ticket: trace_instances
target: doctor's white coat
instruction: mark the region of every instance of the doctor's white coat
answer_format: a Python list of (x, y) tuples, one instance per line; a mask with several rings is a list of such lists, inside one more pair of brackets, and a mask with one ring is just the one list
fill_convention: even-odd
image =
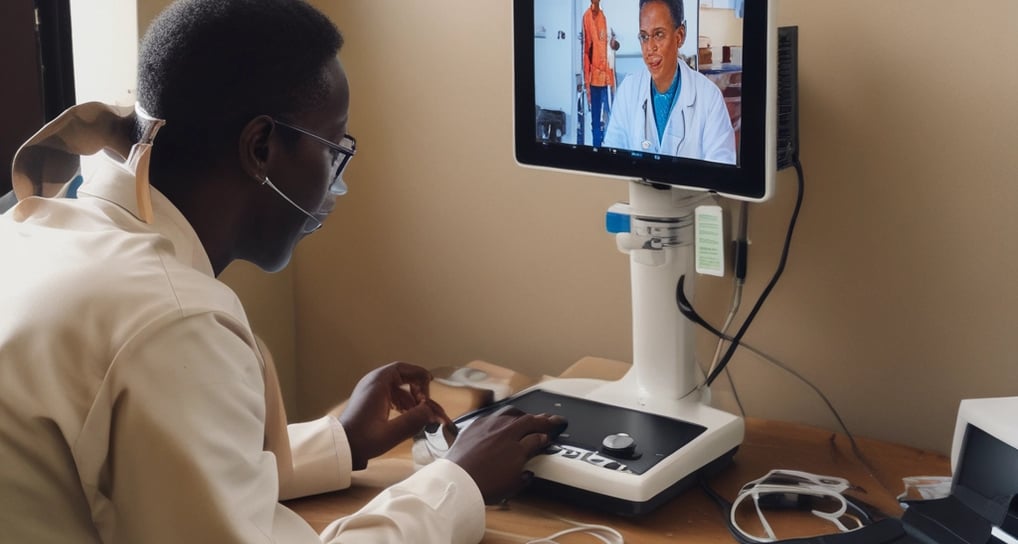
[(736, 164), (735, 136), (730, 117), (720, 89), (706, 77), (690, 68), (680, 60), (681, 88), (665, 127), (663, 138), (659, 139), (651, 95), (651, 74), (644, 65), (637, 73), (627, 75), (619, 86), (602, 146), (640, 152), (675, 156), (731, 164)]
[(125, 157), (129, 146), (118, 140), (119, 112), (95, 103), (74, 107), (33, 137), (34, 148), (19, 152), (14, 179), (20, 202), (0, 219), (0, 541), (23, 543), (298, 543), (478, 542), (484, 534), (483, 497), (465, 470), (441, 459), (382, 493), (359, 512), (333, 523), (320, 535), (278, 500), (349, 487), (352, 462), (345, 432), (334, 416), (287, 427), (275, 380), (234, 292), (214, 277), (211, 264), (194, 230), (167, 198), (151, 188), (152, 224), (141, 222), (135, 173), (120, 160), (105, 160), (86, 176), (76, 199), (36, 197), (32, 194), (52, 195), (59, 180), (67, 180), (77, 164), (77, 156), (102, 150)]

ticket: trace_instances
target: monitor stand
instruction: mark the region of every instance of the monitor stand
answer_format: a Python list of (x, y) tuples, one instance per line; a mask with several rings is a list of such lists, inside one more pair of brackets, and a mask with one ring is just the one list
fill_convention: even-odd
[(729, 462), (745, 436), (742, 418), (711, 407), (709, 389), (700, 387), (702, 374), (695, 361), (694, 327), (678, 310), (675, 294), (679, 276), (686, 275), (687, 296), (692, 297), (694, 266), (694, 210), (699, 204), (710, 203), (711, 195), (631, 181), (629, 204), (614, 206), (609, 212), (609, 222), (630, 215), (630, 229), (617, 234), (617, 245), (631, 260), (633, 328), (633, 365), (619, 381), (588, 379), (558, 379), (542, 382), (508, 401), (528, 412), (557, 413), (569, 418), (569, 426), (550, 449), (527, 464), (535, 474), (535, 487), (567, 500), (624, 515), (639, 515), (653, 510), (695, 482), (701, 472), (717, 471)]

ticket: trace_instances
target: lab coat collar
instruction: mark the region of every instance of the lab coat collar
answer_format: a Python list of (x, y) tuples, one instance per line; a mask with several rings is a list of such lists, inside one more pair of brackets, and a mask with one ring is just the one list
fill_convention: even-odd
[(65, 184), (79, 172), (79, 156), (88, 156), (103, 151), (124, 162), (131, 149), (130, 136), (134, 121), (130, 109), (92, 102), (71, 107), (47, 124), (20, 147), (15, 156), (12, 168), (12, 186), (19, 200), (34, 196), (52, 197), (60, 194)]
[[(19, 201), (29, 197), (55, 197), (64, 195), (66, 184), (81, 172), (81, 158), (103, 152), (105, 157), (88, 162), (78, 194), (99, 198), (115, 204), (138, 219), (140, 229), (157, 232), (172, 240), (177, 258), (209, 276), (215, 276), (210, 261), (197, 235), (183, 214), (163, 195), (148, 184), (148, 159), (155, 135), (164, 122), (148, 116), (143, 110), (91, 102), (71, 107), (32, 136), (16, 153), (12, 169), (12, 184)], [(139, 117), (144, 130), (142, 141), (132, 144), (131, 137)]]
[(680, 59), (678, 63), (681, 80), (680, 92), (676, 100), (676, 104), (685, 108), (690, 108), (695, 105), (696, 97), (696, 86), (693, 80), (694, 72), (685, 62)]
[(149, 226), (140, 221), (136, 196), (136, 178), (125, 165), (111, 158), (96, 162), (93, 168), (88, 168), (83, 174), (84, 181), (78, 191), (79, 197), (94, 197), (108, 201), (124, 209), (139, 219), (138, 227), (159, 233), (172, 241), (176, 258), (182, 262), (189, 263), (191, 267), (211, 277), (215, 276), (210, 260), (193, 228), (181, 212), (160, 192), (154, 188), (149, 188), (154, 222)]

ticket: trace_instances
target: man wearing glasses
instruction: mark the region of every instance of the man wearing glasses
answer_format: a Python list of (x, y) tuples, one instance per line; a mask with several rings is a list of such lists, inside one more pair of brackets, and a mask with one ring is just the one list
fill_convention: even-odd
[[(428, 396), (430, 373), (419, 366), (394, 362), (362, 378), (342, 414), (287, 426), (278, 400), (278, 386), (234, 292), (215, 279), (233, 260), (244, 259), (272, 272), (286, 266), (298, 241), (319, 228), (347, 188), (342, 175), (358, 148), (348, 132), (349, 84), (337, 56), (343, 40), (331, 22), (302, 0), (179, 0), (161, 14), (146, 33), (139, 54), (138, 106), (131, 112), (92, 102), (73, 107), (44, 128), (19, 150), (13, 169), (18, 203), (0, 219), (0, 460), (0, 526), (9, 542), (167, 543), (342, 542), (478, 542), (484, 534), (484, 502), (495, 503), (518, 491), (527, 480), (522, 464), (543, 449), (564, 420), (505, 409), (464, 429), (446, 455), (380, 495), (359, 512), (331, 524), (321, 536), (278, 500), (349, 487), (351, 473), (429, 424), (448, 422), (443, 409)], [(79, 156), (97, 154), (98, 161), (87, 163), (76, 199), (56, 198), (79, 172)]]
[(735, 134), (725, 101), (719, 88), (705, 76), (687, 66), (679, 57), (679, 50), (685, 41), (686, 33), (683, 0), (640, 0), (639, 31), (638, 36), (646, 69), (626, 76), (619, 86), (603, 143), (605, 147), (731, 164), (736, 164)]

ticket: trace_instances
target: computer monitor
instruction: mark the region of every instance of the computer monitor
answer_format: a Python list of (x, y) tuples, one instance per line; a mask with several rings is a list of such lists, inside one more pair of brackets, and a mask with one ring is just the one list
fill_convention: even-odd
[[(514, 56), (515, 156), (520, 164), (627, 178), (716, 193), (740, 200), (761, 201), (769, 198), (779, 163), (778, 124), (778, 30), (775, 25), (775, 0), (680, 0), (647, 2), (639, 0), (515, 0), (514, 5)], [(681, 5), (682, 29), (676, 34), (661, 19), (677, 12), (669, 3)], [(584, 33), (584, 20), (593, 4), (600, 4), (596, 21)], [(667, 85), (678, 72), (677, 92), (668, 93)], [(671, 116), (660, 114), (670, 106)]]
[[(723, 264), (721, 236), (699, 236), (703, 225), (722, 231), (714, 194), (750, 202), (769, 199), (777, 169), (794, 161), (797, 147), (794, 72), (795, 28), (780, 32), (775, 25), (775, 0), (524, 0), (513, 1), (515, 156), (520, 165), (615, 177), (629, 181), (629, 201), (609, 207), (606, 225), (616, 236), (616, 246), (630, 257), (633, 341), (632, 365), (620, 380), (562, 379), (545, 381), (512, 400), (523, 408), (567, 415), (574, 433), (560, 436), (558, 454), (541, 456), (530, 464), (538, 482), (567, 499), (627, 515), (645, 514), (694, 483), (699, 475), (721, 469), (732, 457), (745, 436), (742, 418), (713, 407), (694, 357), (694, 325), (682, 315), (676, 302), (677, 285), (691, 295), (698, 256)], [(613, 446), (621, 437), (634, 447), (623, 450)], [(681, 436), (685, 439), (664, 445), (657, 438)], [(791, 51), (792, 62), (778, 61)]]

